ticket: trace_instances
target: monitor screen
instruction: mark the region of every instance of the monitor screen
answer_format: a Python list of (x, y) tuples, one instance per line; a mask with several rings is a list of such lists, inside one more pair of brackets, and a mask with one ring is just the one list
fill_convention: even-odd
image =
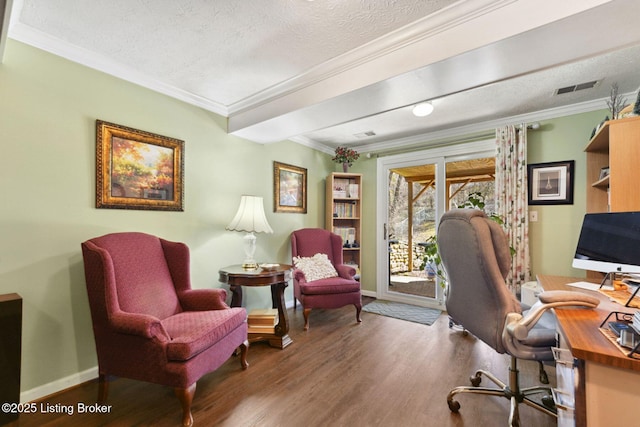
[(584, 218), (572, 266), (576, 268), (607, 273), (617, 271), (621, 272), (640, 273), (640, 212), (622, 212), (620, 213), (608, 213), (586, 214)]

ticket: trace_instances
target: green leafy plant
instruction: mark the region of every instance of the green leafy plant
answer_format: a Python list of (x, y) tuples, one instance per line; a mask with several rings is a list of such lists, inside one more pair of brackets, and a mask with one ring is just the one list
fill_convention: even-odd
[(334, 162), (342, 164), (346, 163), (350, 166), (352, 166), (353, 162), (359, 158), (359, 153), (356, 151), (347, 147), (337, 147), (335, 150), (335, 155), (332, 159)]
[(435, 235), (429, 237), (425, 243), (424, 248), (425, 248), (423, 261), (426, 269), (428, 270), (431, 269), (433, 274), (440, 279), (440, 282), (443, 287), (446, 285), (446, 275), (443, 269), (442, 264), (441, 258), (439, 254), (437, 242)]
[[(442, 287), (446, 287), (447, 279), (445, 272), (442, 265), (442, 261), (438, 250), (437, 239), (435, 235), (428, 237), (426, 242), (423, 262), (426, 267), (432, 269), (436, 276), (440, 279), (440, 283)], [(456, 207), (462, 209), (466, 208), (477, 209), (484, 212), (485, 206), (485, 196), (479, 192), (474, 192), (469, 194), (464, 202)], [(503, 226), (505, 222), (502, 217), (494, 213), (485, 213), (488, 218)], [(510, 247), (511, 256), (515, 254), (515, 249)]]
[[(482, 193), (478, 192), (474, 192), (469, 194), (467, 198), (461, 205), (457, 206), (459, 208), (470, 208), (485, 211), (485, 197)], [(504, 225), (504, 219), (500, 216), (494, 213), (489, 213), (485, 212), (488, 218), (489, 218), (501, 225)]]

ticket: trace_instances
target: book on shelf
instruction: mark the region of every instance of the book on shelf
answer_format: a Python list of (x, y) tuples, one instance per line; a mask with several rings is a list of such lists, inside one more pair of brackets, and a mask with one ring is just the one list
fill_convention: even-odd
[(354, 218), (356, 213), (355, 206), (353, 202), (336, 202), (334, 206), (334, 210), (335, 216), (343, 218)]
[(359, 196), (359, 185), (357, 184), (349, 184), (348, 187), (348, 197), (351, 198), (358, 198)]
[(336, 178), (333, 182), (333, 198), (346, 198), (348, 193), (349, 183), (349, 179)]
[(249, 313), (247, 321), (249, 327), (269, 327), (273, 328), (278, 322), (278, 313), (277, 309), (254, 309)]
[(338, 235), (342, 238), (343, 244), (347, 242), (348, 240), (351, 244), (352, 243), (356, 240), (356, 229), (353, 227), (334, 227), (333, 232)]

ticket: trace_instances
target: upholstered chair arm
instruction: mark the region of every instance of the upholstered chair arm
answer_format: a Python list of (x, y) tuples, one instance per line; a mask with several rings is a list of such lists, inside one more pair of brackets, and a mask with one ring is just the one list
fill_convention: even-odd
[(600, 302), (598, 298), (580, 292), (566, 291), (546, 291), (539, 294), (539, 302), (533, 305), (524, 317), (516, 312), (509, 315), (505, 328), (509, 335), (518, 340), (522, 340), (526, 339), (530, 331), (546, 311), (556, 307), (575, 307), (594, 308), (598, 306)]
[(337, 272), (340, 277), (348, 279), (353, 279), (356, 273), (356, 269), (353, 267), (347, 264), (337, 264), (333, 267), (335, 267)]
[(150, 315), (135, 313), (128, 313), (120, 311), (110, 316), (109, 322), (115, 332), (130, 335), (135, 335), (150, 339), (155, 338), (162, 342), (165, 342), (171, 339), (158, 318)]
[(293, 270), (293, 279), (300, 283), (305, 283), (306, 281), (306, 277), (303, 271), (299, 269), (295, 268)]
[(227, 293), (225, 289), (219, 288), (213, 289), (193, 289), (177, 293), (182, 307), (186, 311), (202, 311), (226, 309), (230, 307), (226, 303)]

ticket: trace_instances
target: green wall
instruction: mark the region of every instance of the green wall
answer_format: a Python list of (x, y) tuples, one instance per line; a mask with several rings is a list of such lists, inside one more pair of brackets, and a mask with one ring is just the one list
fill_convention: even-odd
[(531, 206), (528, 209), (538, 211), (538, 221), (529, 223), (530, 254), (533, 278), (537, 274), (558, 275), (584, 277), (585, 271), (573, 269), (571, 265), (583, 217), (586, 211), (586, 155), (584, 150), (590, 138), (593, 128), (604, 119), (607, 114), (606, 110), (573, 115), (540, 122), (542, 128), (528, 133), (528, 164), (575, 160), (575, 173), (574, 204), (568, 205)]
[[(217, 269), (243, 260), (242, 234), (223, 230), (235, 213), (241, 193), (264, 196), (266, 214), (275, 234), (258, 234), (257, 259), (262, 262), (290, 262), (289, 234), (298, 227), (324, 227), (324, 188), (326, 174), (342, 169), (331, 161), (329, 155), (286, 141), (265, 146), (227, 135), (225, 118), (22, 44), (9, 39), (0, 73), (0, 192), (3, 201), (0, 207), (0, 294), (18, 292), (24, 300), (22, 392), (28, 397), (37, 397), (74, 384), (95, 372), (96, 360), (85, 288), (80, 243), (89, 238), (116, 231), (140, 231), (187, 243), (191, 249), (193, 286), (197, 288), (219, 287)], [(185, 212), (166, 212), (95, 209), (95, 123), (97, 119), (185, 140)], [(594, 125), (603, 120), (605, 110), (540, 122), (543, 128), (529, 133), (529, 163), (576, 159), (575, 205), (532, 207), (539, 212), (539, 221), (530, 225), (530, 242), (533, 274), (582, 275), (569, 267), (584, 210), (585, 146)], [(362, 284), (364, 292), (376, 292), (376, 159), (362, 156), (350, 171), (363, 174)], [(308, 169), (308, 214), (273, 214), (273, 160)], [(269, 293), (259, 289), (246, 289), (245, 302), (249, 308), (269, 305)], [(287, 288), (286, 299), (292, 301), (292, 287)]]
[[(41, 387), (56, 381), (78, 382), (79, 374), (94, 369), (97, 364), (85, 287), (80, 243), (92, 237), (119, 231), (140, 231), (187, 243), (191, 249), (193, 286), (197, 288), (219, 287), (217, 269), (243, 260), (242, 233), (226, 231), (225, 227), (235, 214), (242, 194), (263, 195), (266, 214), (275, 234), (259, 234), (256, 259), (261, 262), (290, 262), (289, 234), (296, 228), (324, 226), (324, 178), (335, 166), (328, 155), (288, 141), (267, 145), (256, 144), (227, 134), (225, 118), (14, 41), (9, 39), (0, 72), (0, 195), (0, 294), (18, 292), (23, 298), (23, 329), (22, 390), (30, 397)], [(185, 212), (132, 211), (95, 208), (95, 124), (96, 119), (185, 140)], [(273, 160), (308, 168), (308, 214), (273, 213)], [(245, 304), (250, 307), (270, 306), (269, 289), (245, 289)], [(292, 290), (289, 286), (285, 298), (292, 301)]]

